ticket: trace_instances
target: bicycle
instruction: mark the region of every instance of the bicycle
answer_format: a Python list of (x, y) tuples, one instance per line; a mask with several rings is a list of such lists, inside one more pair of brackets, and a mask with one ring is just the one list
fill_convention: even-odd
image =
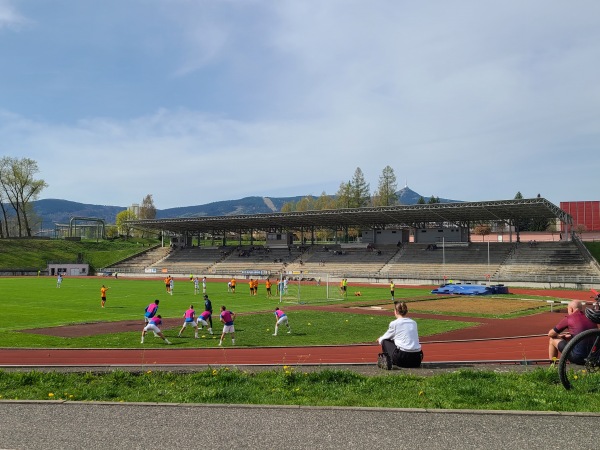
[[(562, 353), (558, 365), (559, 378), (565, 389), (569, 390), (573, 388), (580, 389), (587, 387), (598, 390), (598, 383), (591, 374), (600, 373), (600, 328), (585, 331), (578, 334), (566, 344)], [(600, 293), (593, 290), (595, 300), (592, 306), (585, 309), (585, 314), (587, 318), (600, 326)]]

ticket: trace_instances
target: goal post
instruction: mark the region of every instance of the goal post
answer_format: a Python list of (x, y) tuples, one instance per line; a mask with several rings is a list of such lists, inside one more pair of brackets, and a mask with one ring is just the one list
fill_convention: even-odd
[(298, 303), (300, 304), (326, 302), (335, 299), (339, 299), (332, 290), (329, 273), (288, 272), (286, 273), (281, 273), (278, 282), (277, 292), (279, 297), (279, 301), (283, 303)]

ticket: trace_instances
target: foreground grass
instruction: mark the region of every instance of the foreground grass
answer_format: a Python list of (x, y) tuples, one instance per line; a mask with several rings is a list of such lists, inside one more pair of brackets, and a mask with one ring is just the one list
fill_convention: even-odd
[(550, 411), (583, 411), (596, 412), (600, 410), (600, 396), (564, 390), (554, 368), (538, 369), (522, 373), (502, 373), (466, 370), (426, 377), (404, 374), (400, 372), (387, 372), (379, 376), (365, 376), (349, 371), (327, 369), (310, 373), (288, 366), (276, 370), (254, 373), (225, 368), (209, 369), (194, 373), (152, 372), (131, 373), (122, 371), (106, 373), (84, 373), (0, 372), (0, 399), (5, 400), (50, 400), (182, 403), (337, 406), (407, 408), (506, 410)]

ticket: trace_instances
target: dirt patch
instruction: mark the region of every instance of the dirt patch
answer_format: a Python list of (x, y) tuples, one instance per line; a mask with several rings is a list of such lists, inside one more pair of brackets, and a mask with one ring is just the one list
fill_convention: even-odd
[[(104, 322), (100, 322), (70, 325), (55, 327), (19, 330), (24, 333), (44, 335), (67, 338), (96, 336), (96, 335), (126, 332), (141, 332), (144, 327), (143, 320), (130, 321)], [(176, 327), (181, 326), (182, 319), (163, 319), (162, 330), (167, 330)]]

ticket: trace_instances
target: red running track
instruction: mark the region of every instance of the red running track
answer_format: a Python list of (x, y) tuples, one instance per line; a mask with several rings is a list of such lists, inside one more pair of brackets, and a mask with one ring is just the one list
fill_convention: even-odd
[[(0, 349), (0, 366), (144, 366), (177, 365), (289, 365), (356, 364), (371, 364), (375, 362), (380, 349), (379, 345), (357, 345), (355, 346), (343, 346), (244, 348), (194, 349), (96, 349)], [(436, 342), (423, 344), (424, 362), (466, 362), (542, 360), (547, 359), (548, 345), (548, 338), (543, 336), (495, 340), (482, 340), (455, 342)]]

